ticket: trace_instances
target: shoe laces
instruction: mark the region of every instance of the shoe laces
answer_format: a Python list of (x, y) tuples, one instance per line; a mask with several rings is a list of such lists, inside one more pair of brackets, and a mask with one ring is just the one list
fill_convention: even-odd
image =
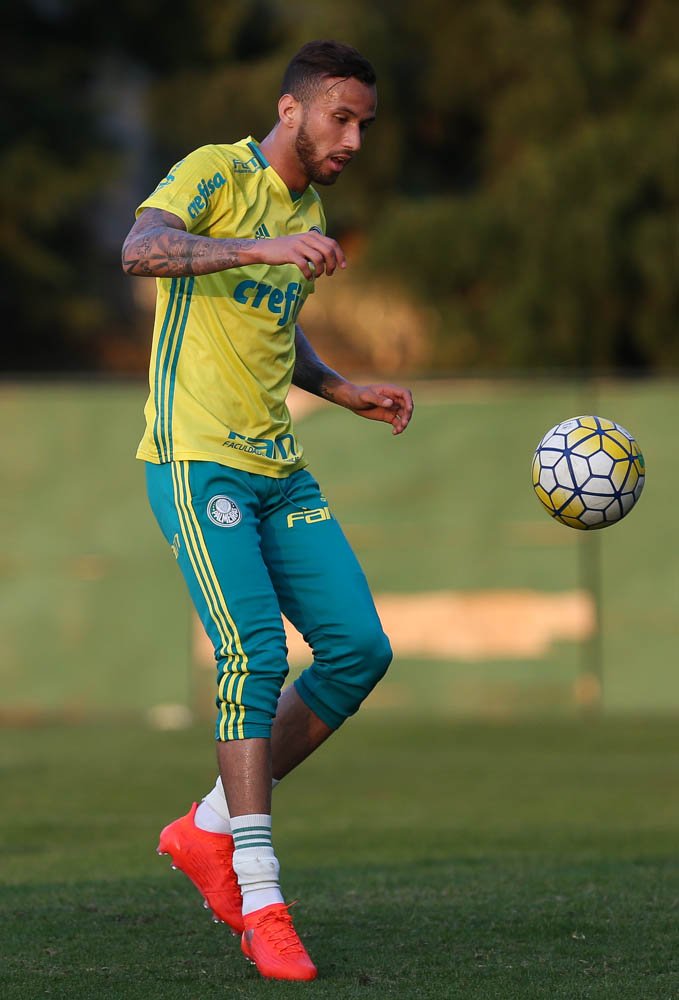
[(295, 929), (287, 907), (283, 909), (270, 911), (259, 918), (256, 927), (266, 935), (268, 941), (275, 946), (279, 953), (283, 954), (296, 952), (301, 953), (304, 949)]

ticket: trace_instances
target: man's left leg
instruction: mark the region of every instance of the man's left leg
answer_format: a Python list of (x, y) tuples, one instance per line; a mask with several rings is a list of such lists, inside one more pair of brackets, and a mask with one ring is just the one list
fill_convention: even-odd
[[(303, 470), (284, 481), (281, 491), (282, 502), (262, 521), (262, 552), (282, 611), (303, 636), (313, 652), (313, 661), (292, 686), (300, 701), (284, 691), (272, 733), (273, 776), (278, 779), (292, 769), (357, 710), (387, 670), (392, 658), (391, 646), (383, 631), (366, 578), (356, 557), (313, 477)], [(300, 727), (298, 738), (293, 738), (293, 727)]]
[[(280, 484), (271, 483), (269, 510), (261, 523), (262, 554), (283, 612), (304, 636), (314, 652), (314, 662), (294, 684), (281, 693), (271, 733), (271, 758), (274, 783), (292, 770), (332, 734), (356, 710), (388, 668), (392, 652), (380, 623), (364, 574), (313, 478), (303, 471)], [(220, 779), (196, 812), (196, 824), (226, 835), (233, 830), (222, 784)], [(219, 757), (230, 752), (224, 747)]]
[[(332, 516), (316, 482), (305, 470), (283, 481), (262, 526), (262, 551), (283, 612), (302, 634), (314, 651), (314, 661), (293, 686), (287, 687), (280, 696), (271, 734), (272, 771), (274, 784), (301, 763), (356, 710), (385, 672), (391, 659), (391, 649), (378, 618), (365, 576), (337, 521)], [(229, 832), (229, 813), (219, 779), (199, 808), (198, 822), (213, 823), (215, 831)]]
[[(313, 663), (292, 686), (285, 689), (280, 697), (271, 735), (272, 769), (274, 783), (283, 778), (329, 737), (358, 708), (388, 668), (393, 653), (385, 636), (364, 574), (336, 519), (331, 515), (325, 498), (314, 479), (304, 470), (279, 483), (279, 495), (262, 524), (262, 550), (282, 611), (302, 634), (314, 652)], [(224, 830), (229, 818), (219, 781), (204, 801), (221, 816)]]

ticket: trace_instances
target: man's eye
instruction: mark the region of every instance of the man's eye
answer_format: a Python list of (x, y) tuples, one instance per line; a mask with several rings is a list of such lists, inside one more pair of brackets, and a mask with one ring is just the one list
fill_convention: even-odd
[(337, 120), (342, 123), (346, 123), (348, 119), (344, 116), (339, 115), (335, 115), (336, 120)]

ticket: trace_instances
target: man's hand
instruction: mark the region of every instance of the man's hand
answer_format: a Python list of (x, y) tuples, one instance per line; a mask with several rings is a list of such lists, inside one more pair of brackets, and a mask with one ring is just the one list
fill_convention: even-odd
[(346, 267), (346, 256), (337, 241), (312, 230), (298, 235), (258, 240), (252, 250), (253, 257), (259, 262), (271, 265), (280, 265), (290, 263), (296, 264), (308, 280), (324, 274), (332, 275), (338, 267), (342, 269)]
[(339, 404), (368, 419), (383, 421), (392, 424), (392, 433), (396, 435), (402, 433), (409, 424), (413, 411), (413, 400), (410, 390), (389, 384), (376, 384), (365, 386), (359, 386), (346, 382), (334, 389), (333, 398)]
[(389, 384), (373, 384), (361, 387), (350, 382), (322, 362), (307, 339), (300, 326), (296, 323), (295, 336), (295, 348), (296, 354), (293, 383), (300, 388), (344, 407), (366, 418), (391, 423), (393, 435), (402, 433), (409, 424), (413, 411), (413, 402), (410, 390)]

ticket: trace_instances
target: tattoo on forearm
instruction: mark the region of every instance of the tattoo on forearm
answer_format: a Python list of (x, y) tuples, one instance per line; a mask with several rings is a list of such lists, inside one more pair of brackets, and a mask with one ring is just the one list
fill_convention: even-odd
[(296, 325), (296, 335), (295, 339), (296, 357), (292, 381), (296, 386), (335, 403), (337, 387), (345, 381), (342, 377), (322, 362), (307, 339), (300, 327)]
[[(146, 234), (143, 241), (124, 255), (124, 268), (128, 273), (159, 277), (202, 275), (238, 266), (240, 251), (251, 245), (249, 240), (223, 240), (208, 239), (177, 231), (167, 229)], [(134, 255), (134, 249), (138, 249), (138, 255)]]
[(222, 239), (208, 238), (188, 233), (182, 228), (167, 224), (160, 211), (148, 210), (139, 219), (123, 247), (123, 268), (129, 274), (154, 277), (198, 276), (239, 266), (241, 252), (253, 245), (254, 240), (242, 239)]

